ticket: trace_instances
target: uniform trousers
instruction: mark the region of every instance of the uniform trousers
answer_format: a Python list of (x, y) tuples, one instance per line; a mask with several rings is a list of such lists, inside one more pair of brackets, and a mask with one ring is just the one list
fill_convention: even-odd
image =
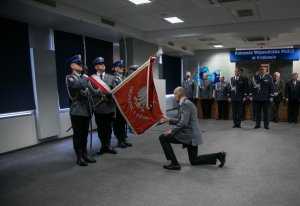
[(162, 147), (165, 154), (167, 160), (171, 160), (171, 161), (174, 165), (179, 164), (176, 157), (172, 147), (171, 144), (181, 144), (186, 147), (187, 147), (189, 160), (192, 165), (215, 165), (218, 158), (220, 154), (218, 153), (209, 154), (203, 155), (199, 155), (198, 157), (198, 146), (194, 146), (182, 143), (173, 136), (171, 135), (165, 136), (163, 133), (159, 138)]
[(82, 151), (86, 149), (87, 144), (87, 140), (89, 129), (89, 125), (90, 117), (71, 115), (70, 115), (72, 127), (73, 129), (73, 146), (75, 151), (77, 152), (80, 150)]
[(264, 119), (264, 125), (265, 127), (269, 127), (269, 108), (270, 102), (268, 101), (255, 101), (256, 103), (256, 126), (260, 126), (261, 122), (261, 109), (263, 109)]
[(218, 119), (224, 119), (224, 120), (228, 119), (228, 102), (227, 100), (223, 100), (221, 101), (217, 101), (218, 107)]
[(201, 105), (203, 116), (204, 119), (208, 119), (211, 118), (211, 100), (209, 99), (201, 99)]
[(278, 114), (279, 108), (281, 101), (282, 98), (277, 98), (275, 97), (273, 102), (271, 102), (271, 111), (272, 121), (278, 122), (279, 120)]
[(99, 137), (102, 147), (110, 147), (110, 143), (111, 139), (112, 129), (113, 113), (107, 113), (99, 114), (95, 113), (95, 119), (97, 126), (98, 137)]
[(291, 122), (297, 123), (298, 116), (299, 112), (299, 101), (297, 100), (289, 100), (288, 103), (288, 122), (292, 123)]
[(123, 116), (119, 110), (120, 109), (116, 109), (116, 117), (113, 122), (113, 126), (114, 134), (118, 140), (118, 141), (123, 140), (126, 138), (126, 121)]
[(241, 124), (242, 117), (243, 103), (242, 101), (233, 101), (231, 102), (232, 108), (232, 112), (233, 124), (236, 126)]

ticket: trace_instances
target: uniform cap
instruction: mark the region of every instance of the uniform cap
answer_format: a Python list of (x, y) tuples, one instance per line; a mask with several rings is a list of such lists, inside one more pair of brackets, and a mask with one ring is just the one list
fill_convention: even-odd
[(82, 62), (81, 55), (77, 54), (79, 55), (75, 55), (68, 59), (67, 61), (70, 66), (72, 63), (81, 63)]
[(93, 60), (92, 64), (92, 68), (93, 67), (99, 64), (104, 64), (104, 58), (102, 57), (97, 57)]
[(123, 60), (119, 60), (115, 62), (114, 61), (113, 65), (114, 69), (116, 67), (124, 68), (124, 64)]
[(138, 69), (139, 65), (132, 65), (128, 68), (131, 70), (135, 70), (134, 71)]

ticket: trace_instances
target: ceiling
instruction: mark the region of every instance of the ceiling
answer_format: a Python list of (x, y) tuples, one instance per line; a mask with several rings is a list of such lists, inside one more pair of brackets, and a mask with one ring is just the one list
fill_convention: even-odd
[[(36, 24), (45, 24), (71, 31), (78, 29), (78, 19), (74, 21), (75, 11), (81, 15), (86, 15), (86, 19), (90, 21), (86, 23), (85, 29), (92, 35), (100, 37), (108, 40), (115, 41), (122, 36), (138, 38), (149, 41), (172, 48), (182, 53), (183, 50), (193, 51), (198, 50), (215, 49), (210, 45), (219, 43), (223, 44), (224, 48), (246, 48), (269, 47), (278, 47), (296, 45), (300, 45), (300, 0), (236, 0), (232, 2), (224, 3), (218, 3), (222, 0), (152, 0), (150, 4), (135, 5), (127, 0), (39, 0), (37, 1), (55, 2), (58, 8), (46, 8), (50, 7), (32, 0), (28, 1), (16, 0), (14, 7), (10, 6), (11, 10), (7, 9), (4, 11), (2, 6), (1, 15), (8, 17), (14, 17), (18, 19), (24, 19)], [(110, 28), (105, 25), (107, 29), (103, 30), (103, 26), (98, 22), (102, 17), (115, 23), (115, 28)], [(176, 16), (183, 20), (183, 23), (175, 24), (169, 23), (162, 18)], [(249, 41), (249, 37), (260, 37), (262, 40)], [(245, 16), (241, 17), (238, 13)], [(172, 42), (174, 46), (170, 45)]]

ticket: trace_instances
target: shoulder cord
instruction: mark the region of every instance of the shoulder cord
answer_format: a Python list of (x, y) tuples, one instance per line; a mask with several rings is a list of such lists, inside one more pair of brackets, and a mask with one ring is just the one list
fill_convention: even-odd
[(70, 93), (68, 84), (67, 80), (68, 76), (66, 76), (66, 79), (65, 79), (67, 87), (67, 91), (69, 96), (71, 100), (73, 100), (77, 99), (78, 95), (78, 91), (77, 89), (76, 94), (74, 98), (72, 97)]
[(94, 89), (94, 87), (92, 85), (90, 81), (89, 80), (89, 84), (88, 82), (90, 89), (91, 89), (93, 93), (98, 93), (100, 90), (100, 88)]
[(230, 79), (230, 83), (229, 81), (230, 85), (231, 90), (230, 88), (230, 90), (235, 92), (236, 95), (236, 83), (233, 87), (232, 85), (231, 81), (232, 83), (232, 79)]
[(258, 90), (259, 93), (260, 91), (260, 87), (261, 87), (260, 83), (258, 84), (255, 80), (255, 76), (252, 77), (252, 82), (254, 86), (254, 88), (257, 88)]

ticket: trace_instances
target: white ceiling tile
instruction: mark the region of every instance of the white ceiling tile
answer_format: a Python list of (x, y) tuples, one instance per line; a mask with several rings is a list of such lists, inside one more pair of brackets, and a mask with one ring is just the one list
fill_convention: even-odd
[(298, 6), (284, 6), (278, 7), (260, 8), (259, 10), (262, 20), (272, 20), (287, 19), (300, 18), (300, 5)]
[(198, 6), (192, 1), (190, 0), (165, 0), (163, 1), (159, 1), (159, 3), (165, 6), (170, 9), (179, 9), (190, 8), (194, 8)]

